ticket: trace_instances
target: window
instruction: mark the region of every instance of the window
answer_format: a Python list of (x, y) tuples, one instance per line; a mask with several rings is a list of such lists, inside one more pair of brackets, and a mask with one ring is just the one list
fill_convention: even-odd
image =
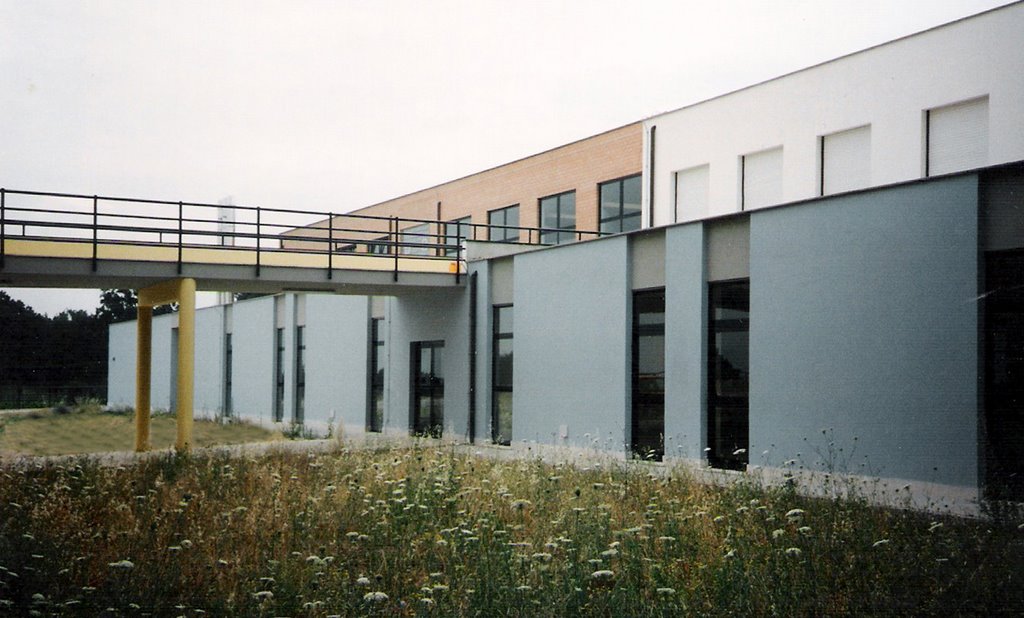
[[(576, 235), (572, 232), (576, 230), (575, 201), (575, 190), (540, 199), (540, 227), (546, 229), (540, 233), (540, 243), (545, 244), (559, 244), (574, 240)], [(554, 231), (556, 230), (569, 230), (567, 231)]]
[(383, 427), (384, 397), (384, 379), (385, 375), (384, 362), (384, 349), (383, 318), (371, 318), (370, 323), (369, 370), (370, 368), (367, 425), (367, 431), (374, 432), (381, 432)]
[(277, 328), (275, 332), (275, 361), (274, 365), (275, 383), (275, 396), (273, 414), (273, 420), (280, 423), (283, 419), (285, 387), (284, 362), (285, 347), (284, 342), (284, 328)]
[(232, 395), (232, 365), (233, 361), (232, 338), (232, 333), (225, 333), (224, 363), (224, 393), (223, 416), (231, 416), (233, 410)]
[(631, 177), (604, 183), (599, 186), (600, 200), (600, 231), (604, 233), (612, 233), (625, 232), (640, 229), (641, 225), (641, 175)]
[(772, 149), (745, 155), (740, 158), (741, 172), (741, 209), (749, 209), (781, 203), (783, 199), (783, 151), (782, 146)]
[(366, 249), (369, 254), (386, 255), (391, 253), (389, 238), (385, 236), (366, 243)]
[[(444, 243), (446, 247), (444, 251), (446, 256), (455, 257), (459, 255), (461, 248), (465, 246), (465, 241), (472, 237), (471, 216), (467, 216), (448, 222), (445, 227), (446, 231)], [(459, 245), (459, 249), (453, 248)]]
[(988, 160), (988, 97), (981, 98), (929, 110), (925, 112), (925, 176), (933, 176), (970, 169), (986, 165)]
[(749, 370), (749, 279), (709, 283), (708, 344), (707, 358), (708, 362), (708, 461), (714, 467), (742, 470), (748, 464)]
[(431, 249), (430, 245), (434, 244), (430, 232), (430, 225), (426, 223), (404, 229), (401, 234), (401, 241), (403, 245), (401, 253), (407, 255), (426, 256), (431, 254)]
[(697, 219), (709, 213), (709, 165), (705, 164), (676, 172), (675, 177), (675, 212), (674, 217), (676, 221)]
[(822, 136), (820, 140), (820, 195), (827, 195), (864, 188), (870, 186), (871, 178), (871, 137), (870, 126), (861, 127)]
[(492, 441), (497, 444), (510, 445), (512, 437), (513, 386), (513, 305), (494, 305), (493, 310), (492, 368)]
[(305, 326), (296, 326), (296, 361), (295, 384), (295, 404), (293, 421), (297, 424), (304, 423), (305, 374), (305, 366), (304, 362), (305, 350), (305, 335), (304, 337)]
[(444, 414), (444, 380), (442, 359), (444, 343), (439, 341), (415, 342), (411, 344), (412, 366), (412, 425), (411, 429), (413, 434), (440, 438), (443, 430)]
[(665, 344), (665, 289), (635, 291), (633, 299), (632, 374), (632, 418), (631, 449), (635, 457), (643, 459), (661, 461), (664, 455)]
[(508, 226), (511, 228), (517, 228), (519, 225), (519, 205), (514, 205), (493, 211), (488, 211), (489, 238), (491, 241), (514, 242), (518, 242), (520, 237), (518, 229), (508, 229), (501, 226)]

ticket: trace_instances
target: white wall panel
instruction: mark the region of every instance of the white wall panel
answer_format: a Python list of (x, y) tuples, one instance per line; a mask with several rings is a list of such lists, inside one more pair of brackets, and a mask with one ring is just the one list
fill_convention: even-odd
[(742, 209), (747, 210), (777, 204), (783, 202), (783, 147), (779, 147), (755, 153), (747, 154), (742, 157)]
[(988, 99), (986, 97), (930, 110), (928, 116), (928, 174), (932, 176), (985, 166), (988, 160)]
[(675, 221), (685, 221), (699, 219), (707, 215), (709, 208), (708, 200), (709, 192), (709, 186), (710, 166), (705, 164), (676, 172), (676, 187), (675, 196), (676, 200), (675, 215)]
[(864, 126), (827, 135), (822, 137), (822, 194), (826, 195), (870, 187), (871, 177), (871, 126)]

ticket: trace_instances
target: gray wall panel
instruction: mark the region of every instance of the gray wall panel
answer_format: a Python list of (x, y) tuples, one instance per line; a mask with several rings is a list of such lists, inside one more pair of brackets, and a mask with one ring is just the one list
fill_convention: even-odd
[[(517, 255), (515, 271), (514, 407), (513, 434), (517, 440), (535, 440), (539, 442), (589, 446), (597, 439), (601, 448), (623, 453), (628, 438), (626, 421), (630, 397), (629, 381), (630, 369), (630, 317), (628, 236), (619, 236), (600, 240)], [(558, 437), (561, 424), (567, 424), (568, 439), (564, 441)]]
[(133, 321), (111, 324), (108, 333), (108, 381), (107, 404), (111, 406), (135, 406), (136, 342), (137, 322)]
[(224, 351), (223, 306), (215, 306), (197, 310), (196, 314), (194, 395), (193, 400), (194, 416), (212, 418), (222, 411), (223, 407)]
[(837, 198), (825, 202), (751, 214), (750, 439), (751, 462), (777, 465), (792, 457), (811, 467), (827, 467), (829, 442), (847, 446), (835, 462), (838, 471), (968, 486), (977, 484), (977, 241), (977, 177), (968, 176)]
[(274, 297), (263, 297), (235, 303), (233, 310), (233, 401), (235, 415), (263, 422), (271, 422), (272, 416), (274, 387), (273, 381), (274, 325)]
[(306, 385), (305, 418), (307, 424), (318, 429), (324, 429), (328, 423), (343, 424), (345, 433), (361, 433), (365, 430), (367, 385), (368, 315), (369, 305), (367, 297), (353, 296), (311, 295), (306, 296)]
[(410, 425), (411, 366), (410, 346), (413, 341), (444, 341), (443, 361), (445, 382), (444, 409), (444, 435), (448, 437), (465, 438), (468, 426), (468, 293), (464, 287), (439, 290), (426, 290), (415, 295), (391, 298), (389, 304), (388, 346), (389, 360), (385, 378), (387, 391), (386, 400), (385, 425), (389, 431), (408, 432)]
[(666, 353), (665, 452), (667, 457), (701, 458), (704, 445), (704, 385), (706, 372), (705, 354), (706, 288), (704, 281), (704, 237), (702, 223), (669, 228), (666, 233)]

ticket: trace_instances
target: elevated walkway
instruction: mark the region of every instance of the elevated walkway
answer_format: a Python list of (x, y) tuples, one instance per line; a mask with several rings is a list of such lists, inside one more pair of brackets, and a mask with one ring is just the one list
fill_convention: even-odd
[[(177, 381), (177, 450), (190, 451), (193, 413), (195, 308), (197, 290), (268, 293), (287, 291), (396, 296), (429, 288), (465, 286), (465, 242), (489, 239), (492, 227), (502, 229), (501, 238), (516, 235), (523, 244), (540, 244), (546, 233), (557, 235), (565, 231), (415, 219), (210, 204), (0, 189), (0, 287), (123, 288), (138, 290), (136, 413), (136, 451), (149, 450), (152, 317), (154, 306), (177, 302), (179, 322)], [(577, 231), (577, 240), (601, 234)]]

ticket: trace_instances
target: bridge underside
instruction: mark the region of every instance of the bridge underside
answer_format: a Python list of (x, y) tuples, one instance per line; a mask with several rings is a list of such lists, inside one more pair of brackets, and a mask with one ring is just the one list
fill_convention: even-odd
[[(91, 246), (49, 242), (14, 241), (8, 238), (3, 267), (0, 271), (0, 287), (86, 288), (145, 288), (168, 280), (186, 277), (194, 280), (198, 291), (273, 293), (285, 291), (320, 292), (354, 295), (379, 295), (400, 296), (406, 293), (427, 288), (462, 286), (465, 278), (458, 274), (460, 263), (443, 259), (402, 256), (398, 258), (344, 255), (304, 254), (263, 251), (257, 267), (255, 251), (207, 249), (184, 249), (180, 265), (176, 260), (178, 252), (173, 248), (144, 248), (101, 245), (96, 259), (91, 258)], [(170, 255), (147, 255), (142, 249), (162, 249)], [(64, 252), (55, 254), (55, 245)]]

